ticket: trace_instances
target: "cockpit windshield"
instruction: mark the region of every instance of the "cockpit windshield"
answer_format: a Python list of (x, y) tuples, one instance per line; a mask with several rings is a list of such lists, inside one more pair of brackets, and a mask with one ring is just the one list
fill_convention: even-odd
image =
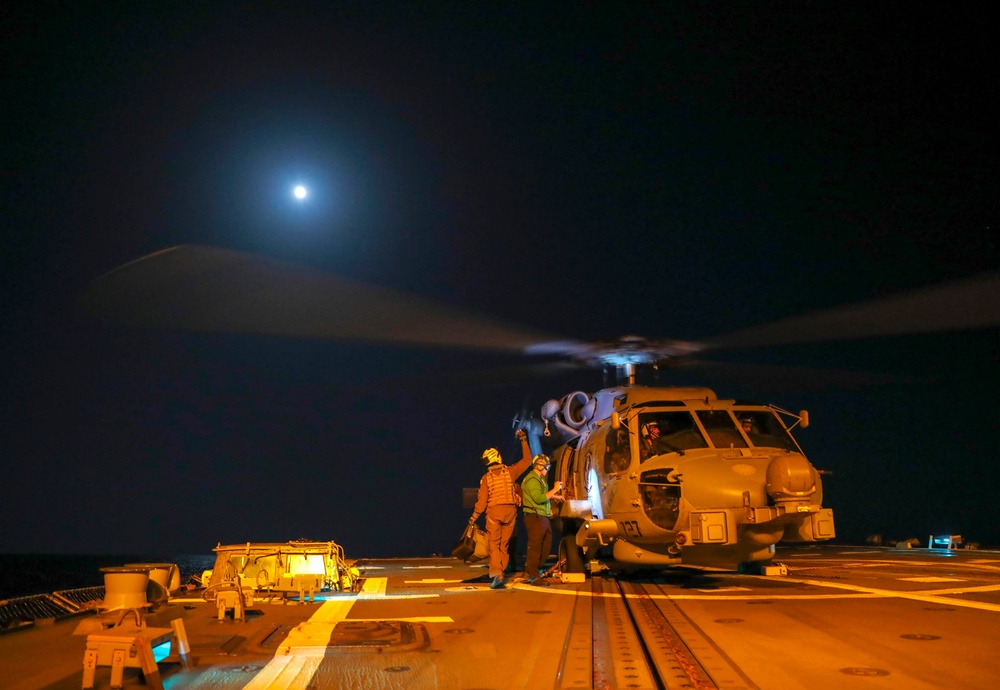
[(798, 446), (778, 417), (772, 410), (746, 410), (734, 409), (733, 413), (736, 417), (741, 428), (749, 439), (753, 446), (759, 447), (776, 448), (791, 451), (799, 451)]
[(714, 447), (722, 449), (727, 448), (746, 448), (748, 444), (736, 427), (732, 417), (727, 410), (698, 410), (697, 415), (709, 436)]
[(681, 452), (696, 448), (707, 448), (708, 444), (699, 430), (690, 412), (684, 411), (662, 411), (658, 412), (644, 412), (639, 415), (640, 458), (643, 462), (652, 456), (675, 452)]

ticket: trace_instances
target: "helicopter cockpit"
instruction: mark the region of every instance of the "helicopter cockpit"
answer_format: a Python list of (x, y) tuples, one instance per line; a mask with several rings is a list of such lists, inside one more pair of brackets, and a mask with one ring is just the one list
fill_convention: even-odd
[[(638, 433), (638, 461), (645, 468), (639, 473), (638, 498), (643, 513), (657, 528), (673, 531), (682, 515), (679, 463), (683, 463), (690, 451), (705, 449), (710, 455), (703, 457), (717, 457), (711, 450), (737, 450), (741, 460), (758, 455), (756, 449), (763, 449), (765, 456), (773, 456), (775, 450), (783, 453), (802, 453), (775, 409), (768, 407), (743, 405), (709, 410), (675, 409), (671, 410), (655, 409), (639, 412), (635, 425)], [(616, 466), (605, 470), (621, 471), (628, 468)]]
[[(760, 408), (725, 410), (671, 411), (644, 412), (639, 415), (638, 428), (641, 441), (639, 447), (640, 463), (654, 456), (670, 453), (679, 453), (698, 448), (746, 448), (751, 447), (774, 448), (792, 452), (802, 452), (773, 410)], [(697, 416), (697, 425), (693, 413)]]
[(695, 422), (690, 411), (658, 411), (639, 414), (639, 431), (641, 439), (640, 450), (640, 461), (644, 462), (651, 457), (672, 452), (682, 453), (695, 448), (705, 448), (709, 446)]
[(773, 410), (747, 409), (734, 408), (733, 413), (738, 420), (741, 429), (754, 447), (776, 448), (791, 452), (802, 452), (797, 443)]

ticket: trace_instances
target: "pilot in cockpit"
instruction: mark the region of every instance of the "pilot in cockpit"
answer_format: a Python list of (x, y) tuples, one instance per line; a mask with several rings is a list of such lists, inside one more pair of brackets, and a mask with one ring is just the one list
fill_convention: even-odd
[(752, 417), (748, 416), (742, 416), (739, 420), (742, 430), (748, 435), (754, 432), (754, 422)]
[(642, 433), (643, 438), (642, 455), (646, 458), (660, 453), (659, 443), (660, 435), (660, 426), (658, 421), (650, 421), (643, 426)]

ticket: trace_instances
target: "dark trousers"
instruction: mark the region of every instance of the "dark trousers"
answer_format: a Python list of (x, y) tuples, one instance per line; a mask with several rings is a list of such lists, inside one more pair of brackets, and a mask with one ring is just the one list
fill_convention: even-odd
[(528, 537), (525, 570), (530, 579), (540, 578), (540, 571), (551, 552), (552, 534), (551, 523), (548, 517), (531, 513), (524, 513), (524, 520)]

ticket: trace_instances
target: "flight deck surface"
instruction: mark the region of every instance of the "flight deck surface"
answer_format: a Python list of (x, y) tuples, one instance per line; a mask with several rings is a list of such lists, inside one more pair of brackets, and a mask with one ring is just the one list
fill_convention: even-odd
[[(1000, 673), (1000, 552), (869, 549), (829, 545), (779, 549), (778, 560), (788, 565), (789, 576), (763, 577), (688, 569), (616, 577), (607, 572), (589, 575), (585, 583), (538, 587), (512, 581), (506, 590), (489, 590), (484, 566), (469, 566), (453, 559), (424, 558), (360, 561), (365, 578), (360, 594), (330, 594), (314, 602), (256, 603), (243, 621), (217, 619), (216, 608), (193, 593), (172, 600), (171, 607), (180, 607), (191, 648), (187, 663), (160, 662), (164, 688), (446, 688), (451, 689), (550, 688), (994, 688)], [(81, 618), (0, 635), (0, 686), (20, 690), (81, 688), (86, 635), (72, 635)], [(125, 687), (143, 685), (140, 669), (125, 669)], [(95, 688), (111, 687), (110, 668), (98, 667)]]

